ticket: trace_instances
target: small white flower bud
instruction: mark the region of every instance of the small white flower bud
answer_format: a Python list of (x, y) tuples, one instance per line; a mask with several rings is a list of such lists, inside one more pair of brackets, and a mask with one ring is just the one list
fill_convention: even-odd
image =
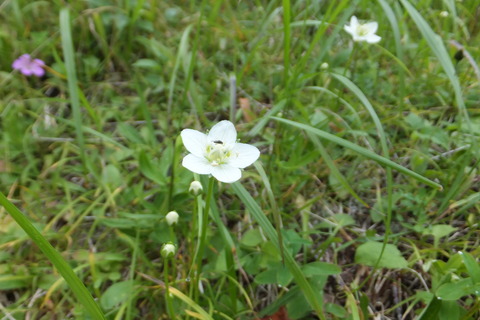
[(162, 245), (161, 251), (161, 255), (165, 258), (169, 258), (174, 256), (176, 252), (176, 246), (172, 243), (166, 243)]
[(177, 212), (175, 211), (170, 211), (165, 217), (165, 218), (167, 222), (170, 226), (178, 223), (179, 216)]
[(325, 70), (329, 68), (329, 64), (326, 62), (325, 62), (321, 64), (320, 67), (322, 70)]
[(440, 16), (444, 18), (449, 16), (449, 12), (447, 11), (442, 11), (441, 13), (440, 11)]
[(190, 185), (189, 190), (189, 192), (195, 196), (196, 196), (200, 195), (203, 191), (203, 189), (202, 184), (198, 181), (194, 180)]

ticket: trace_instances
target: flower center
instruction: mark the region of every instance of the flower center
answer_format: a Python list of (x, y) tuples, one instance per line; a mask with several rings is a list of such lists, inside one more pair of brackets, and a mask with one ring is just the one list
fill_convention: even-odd
[(227, 161), (231, 156), (231, 152), (230, 148), (225, 145), (222, 141), (218, 140), (210, 142), (207, 146), (205, 158), (209, 161), (212, 166), (218, 166), (227, 162)]
[(361, 36), (365, 36), (369, 34), (370, 33), (370, 29), (365, 25), (359, 25), (357, 28), (357, 34)]

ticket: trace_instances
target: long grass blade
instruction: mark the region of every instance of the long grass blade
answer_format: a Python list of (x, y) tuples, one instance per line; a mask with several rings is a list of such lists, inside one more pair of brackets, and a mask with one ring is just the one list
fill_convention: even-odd
[(291, 15), (291, 8), (289, 0), (283, 0), (283, 14), (284, 36), (284, 57), (283, 55), (284, 63), (284, 86), (286, 87), (287, 83), (289, 79), (290, 59), (290, 55), (291, 33), (291, 27), (290, 23)]
[(84, 306), (88, 313), (96, 320), (104, 320), (105, 318), (103, 313), (85, 286), (75, 274), (72, 269), (59, 253), (43, 236), (33, 225), (23, 213), (5, 197), (3, 193), (0, 192), (0, 203), (32, 240), (46, 256), (55, 267), (67, 283), (77, 298)]
[[(237, 182), (232, 184), (233, 190), (245, 205), (249, 211), (268, 237), (279, 251), (278, 243), (279, 239), (275, 229), (262, 210), (252, 197), (240, 183)], [(311, 306), (316, 312), (320, 319), (324, 320), (326, 319), (324, 314), (322, 304), (317, 293), (314, 292), (313, 289), (293, 257), (289, 254), (285, 254), (285, 264), (293, 276), (297, 284), (300, 288)]]
[(459, 109), (460, 113), (464, 118), (470, 131), (472, 131), (472, 126), (470, 120), (463, 98), (460, 83), (457, 77), (454, 66), (444, 45), (440, 36), (434, 32), (427, 22), (412, 4), (407, 0), (400, 0), (400, 1), (410, 16), (417, 26), (422, 35), (427, 42), (433, 52), (437, 57), (449, 80), (454, 90), (457, 106)]
[(85, 152), (85, 146), (82, 125), (82, 117), (80, 107), (80, 100), (78, 92), (78, 87), (74, 54), (75, 53), (73, 45), (70, 22), (70, 16), (68, 8), (63, 8), (60, 12), (60, 29), (65, 65), (67, 73), (68, 87), (74, 121), (77, 143), (78, 143), (80, 155), (85, 168), (88, 167), (84, 164), (87, 159)]
[(327, 140), (342, 146), (360, 154), (385, 166), (389, 167), (415, 179), (432, 187), (442, 190), (443, 188), (441, 185), (424, 177), (423, 176), (400, 165), (367, 149), (359, 146), (347, 140), (338, 137), (322, 130), (314, 128), (308, 125), (289, 120), (276, 117), (272, 117), (272, 119), (277, 121), (282, 122), (306, 131), (311, 132), (320, 137)]
[(359, 195), (355, 192), (346, 179), (341, 173), (335, 165), (334, 162), (321, 142), (313, 133), (307, 132), (310, 139), (315, 145), (319, 151), (322, 158), (325, 162), (333, 176), (337, 179), (344, 189), (352, 195), (356, 199), (365, 206), (368, 207), (370, 206), (362, 200)]

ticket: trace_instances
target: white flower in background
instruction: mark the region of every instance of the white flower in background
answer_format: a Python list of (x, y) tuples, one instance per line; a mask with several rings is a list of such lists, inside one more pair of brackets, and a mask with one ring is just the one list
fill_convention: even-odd
[(178, 223), (179, 215), (176, 211), (169, 211), (165, 217), (166, 220), (168, 225), (171, 226)]
[(360, 24), (355, 16), (352, 16), (350, 20), (350, 24), (344, 26), (344, 30), (352, 36), (354, 41), (365, 41), (369, 43), (378, 43), (382, 38), (374, 33), (378, 30), (378, 22), (369, 22), (364, 24)]
[(176, 252), (176, 246), (172, 243), (166, 243), (162, 245), (161, 251), (161, 255), (165, 258), (169, 258), (174, 256)]
[(190, 129), (185, 129), (180, 133), (185, 147), (190, 153), (183, 158), (182, 165), (190, 171), (200, 174), (210, 174), (218, 180), (227, 183), (233, 183), (241, 178), (241, 170), (255, 162), (259, 158), (260, 152), (255, 146), (236, 142), (237, 133), (233, 123), (225, 120), (218, 123), (206, 134)]
[(444, 11), (440, 12), (440, 17), (441, 17), (445, 18), (449, 16), (449, 12), (447, 11)]
[(201, 183), (198, 181), (194, 180), (190, 185), (189, 190), (189, 192), (195, 196), (196, 196), (200, 195), (203, 191), (203, 187)]
[(329, 64), (327, 62), (323, 62), (320, 66), (321, 69), (325, 70), (329, 68)]

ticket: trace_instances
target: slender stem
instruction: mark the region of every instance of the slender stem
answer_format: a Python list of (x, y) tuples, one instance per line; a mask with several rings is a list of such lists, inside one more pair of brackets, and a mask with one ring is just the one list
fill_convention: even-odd
[(170, 296), (169, 281), (169, 263), (170, 259), (166, 258), (168, 259), (165, 259), (164, 268), (164, 272), (165, 294), (165, 300), (167, 308), (167, 312), (169, 315), (170, 319), (175, 320), (175, 313), (173, 309), (172, 300)]
[(172, 142), (173, 146), (173, 155), (171, 165), (171, 173), (169, 185), (168, 198), (168, 209), (170, 210), (174, 209), (172, 207), (173, 199), (173, 195), (175, 180), (175, 168), (177, 160), (176, 153), (176, 141), (175, 138)]
[(194, 292), (197, 294), (194, 296), (198, 296), (199, 280), (201, 275), (202, 267), (202, 262), (204, 254), (206, 243), (206, 235), (208, 223), (208, 219), (210, 208), (211, 201), (215, 179), (211, 176), (209, 179), (208, 191), (207, 191), (205, 208), (203, 211), (203, 216), (201, 222), (201, 228), (200, 241), (198, 250), (195, 261), (196, 269), (196, 273), (195, 271), (193, 286), (194, 284)]

